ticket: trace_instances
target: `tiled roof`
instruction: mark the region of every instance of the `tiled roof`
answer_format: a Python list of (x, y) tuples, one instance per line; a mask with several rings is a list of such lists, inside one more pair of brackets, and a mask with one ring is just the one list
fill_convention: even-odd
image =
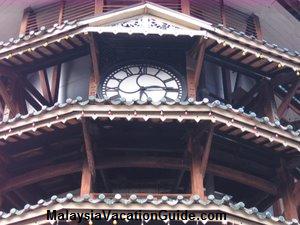
[(23, 209), (19, 210), (13, 208), (7, 213), (0, 211), (0, 220), (10, 219), (12, 217), (22, 216), (24, 214), (31, 211), (37, 210), (41, 208), (48, 208), (55, 205), (59, 204), (70, 203), (80, 204), (85, 203), (91, 203), (92, 205), (103, 204), (110, 206), (112, 206), (115, 204), (121, 204), (125, 206), (136, 203), (140, 205), (144, 205), (149, 204), (156, 206), (166, 205), (169, 206), (174, 207), (178, 205), (183, 205), (189, 207), (199, 205), (206, 207), (207, 206), (214, 205), (218, 207), (226, 207), (234, 211), (239, 211), (245, 213), (246, 215), (253, 216), (262, 221), (267, 220), (271, 222), (276, 222), (289, 225), (299, 225), (298, 220), (294, 219), (290, 221), (286, 220), (283, 216), (276, 217), (272, 216), (269, 212), (262, 213), (258, 211), (258, 209), (254, 207), (250, 208), (246, 208), (244, 202), (233, 203), (230, 201), (230, 197), (226, 195), (221, 199), (216, 199), (213, 195), (209, 195), (207, 200), (201, 200), (198, 195), (193, 195), (190, 197), (185, 197), (181, 195), (177, 195), (177, 197), (173, 197), (169, 198), (167, 195), (157, 198), (150, 194), (145, 197), (139, 197), (133, 193), (129, 198), (122, 197), (122, 194), (117, 194), (113, 197), (108, 197), (103, 194), (100, 194), (96, 197), (88, 195), (81, 197), (77, 197), (70, 193), (68, 193), (63, 197), (53, 196), (48, 200), (41, 199), (34, 205), (26, 204)]
[(77, 104), (81, 106), (90, 105), (90, 104), (99, 103), (107, 105), (125, 105), (129, 106), (140, 105), (149, 105), (158, 106), (162, 105), (177, 106), (175, 105), (184, 106), (197, 106), (206, 105), (211, 108), (217, 108), (235, 113), (260, 123), (268, 125), (272, 128), (276, 128), (290, 133), (291, 134), (296, 137), (300, 137), (300, 130), (294, 130), (294, 127), (291, 125), (283, 126), (278, 119), (273, 124), (268, 117), (264, 117), (260, 118), (253, 112), (245, 112), (243, 108), (235, 108), (231, 105), (222, 103), (218, 100), (211, 102), (206, 98), (201, 101), (197, 101), (191, 98), (186, 101), (167, 101), (164, 99), (158, 102), (153, 101), (149, 98), (148, 101), (143, 101), (139, 100), (135, 101), (127, 101), (122, 98), (114, 100), (103, 98), (97, 98), (90, 96), (88, 100), (84, 100), (79, 96), (75, 99), (67, 99), (65, 103), (56, 103), (52, 106), (48, 107), (44, 105), (40, 111), (33, 111), (25, 115), (18, 114), (13, 118), (0, 122), (0, 128), (22, 120), (55, 110), (63, 108), (69, 105), (75, 105)]
[[(36, 38), (42, 38), (45, 36), (53, 35), (57, 33), (62, 33), (67, 32), (76, 28), (82, 27), (86, 27), (84, 21), (87, 19), (85, 18), (77, 21), (76, 20), (72, 21), (64, 21), (63, 25), (54, 24), (53, 27), (48, 28), (42, 27), (38, 30), (29, 32), (29, 34), (25, 35), (21, 35), (17, 38), (11, 38), (5, 42), (0, 42), (0, 53), (4, 53), (16, 47)], [(255, 36), (250, 36), (231, 27), (225, 27), (221, 24), (214, 26), (211, 23), (209, 31), (210, 32), (215, 32), (222, 31), (226, 34), (231, 35), (232, 33), (238, 42), (238, 38), (242, 38), (246, 41), (252, 41), (255, 43), (265, 47), (270, 50), (274, 50), (277, 52), (277, 56), (283, 56), (286, 54), (287, 57), (295, 57), (295, 59), (300, 59), (300, 53), (297, 51), (291, 51), (286, 48), (281, 48), (274, 44), (269, 43), (265, 40), (262, 41), (255, 38)], [(141, 4), (130, 6), (125, 8), (131, 8)], [(156, 5), (152, 3), (147, 3), (145, 4)], [(103, 14), (108, 14), (112, 12), (110, 12)], [(163, 8), (165, 7), (159, 6)], [(122, 9), (117, 10), (123, 10)], [(206, 27), (203, 28), (206, 29)], [(190, 34), (185, 34), (188, 35)]]

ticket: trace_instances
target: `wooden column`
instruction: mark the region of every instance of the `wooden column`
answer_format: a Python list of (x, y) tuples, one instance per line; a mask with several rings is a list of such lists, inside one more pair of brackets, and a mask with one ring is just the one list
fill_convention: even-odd
[(290, 220), (294, 218), (299, 220), (297, 211), (296, 200), (293, 196), (293, 192), (295, 185), (293, 178), (289, 173), (287, 169), (284, 161), (282, 159), (281, 163), (281, 167), (278, 172), (278, 175), (280, 179), (281, 183), (281, 188), (283, 207), (283, 213), (286, 219)]
[(191, 166), (190, 170), (191, 174), (191, 194), (195, 194), (199, 195), (202, 199), (206, 198), (205, 194), (204, 181), (206, 171), (210, 152), (213, 135), (213, 128), (212, 125), (209, 129), (208, 134), (206, 141), (204, 145), (202, 145), (192, 137), (189, 138), (188, 145), (189, 150), (191, 153)]
[(0, 81), (0, 94), (4, 101), (7, 108), (5, 109), (10, 111), (9, 112), (10, 116), (14, 117), (18, 112), (19, 114), (18, 105), (13, 101), (12, 97), (12, 93), (9, 92), (7, 88), (7, 87), (1, 79)]
[(90, 50), (92, 66), (92, 73), (90, 78), (89, 89), (89, 96), (96, 96), (97, 94), (98, 87), (100, 80), (100, 75), (99, 62), (100, 64), (99, 57), (99, 48), (98, 44), (96, 40), (96, 34), (92, 33), (90, 33)]
[(188, 93), (188, 97), (196, 99), (197, 95), (197, 91), (199, 86), (202, 69), (204, 61), (204, 58), (206, 46), (206, 39), (202, 38), (196, 43), (196, 47), (192, 49), (187, 53), (186, 58), (186, 63), (187, 79)]
[(30, 14), (32, 11), (33, 10), (29, 7), (24, 10), (22, 19), (19, 33), (21, 35), (27, 34), (26, 33), (28, 21)]
[(181, 0), (181, 12), (185, 14), (190, 15), (190, 0)]
[(80, 192), (81, 196), (87, 194), (88, 194), (92, 191), (94, 180), (95, 182), (95, 173), (96, 175), (95, 166), (95, 162), (93, 153), (93, 149), (92, 138), (90, 132), (90, 127), (88, 119), (84, 118), (82, 118), (82, 123), (84, 142), (83, 150), (84, 154), (84, 161), (82, 171), (81, 190)]

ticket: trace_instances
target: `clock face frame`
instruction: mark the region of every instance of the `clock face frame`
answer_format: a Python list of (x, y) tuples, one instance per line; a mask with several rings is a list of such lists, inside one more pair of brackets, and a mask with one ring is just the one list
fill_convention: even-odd
[(184, 81), (179, 73), (171, 67), (155, 62), (127, 62), (119, 65), (110, 70), (108, 74), (103, 81), (99, 91), (101, 96), (111, 99), (116, 99), (123, 98), (128, 101), (137, 100), (147, 101), (150, 97), (155, 102), (162, 100), (164, 98), (168, 101), (183, 100), (186, 96), (186, 90)]

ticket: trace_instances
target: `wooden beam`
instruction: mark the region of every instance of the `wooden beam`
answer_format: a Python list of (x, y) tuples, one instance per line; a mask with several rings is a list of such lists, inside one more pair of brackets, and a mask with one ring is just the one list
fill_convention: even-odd
[(289, 220), (294, 219), (298, 219), (298, 215), (296, 203), (296, 199), (293, 196), (293, 192), (295, 184), (294, 185), (294, 180), (290, 173), (288, 171), (286, 167), (286, 162), (283, 160), (281, 160), (281, 166), (279, 170), (278, 171), (278, 176), (280, 180), (280, 193), (282, 194), (283, 210), (285, 218)]
[(95, 0), (95, 14), (102, 13), (103, 12), (104, 0)]
[(25, 9), (24, 10), (23, 15), (20, 28), (19, 34), (21, 35), (25, 35), (26, 33), (28, 21), (30, 14), (32, 11), (33, 10), (29, 7)]
[(255, 94), (260, 91), (260, 89), (264, 86), (265, 82), (264, 83), (261, 79), (260, 81), (256, 82), (256, 84), (251, 88), (249, 92), (248, 92), (241, 98), (236, 102), (236, 106), (237, 105), (247, 106), (253, 99), (254, 94)]
[(58, 101), (59, 89), (60, 80), (61, 74), (61, 64), (60, 64), (53, 66), (53, 70), (51, 82), (51, 94), (53, 103), (56, 103)]
[[(146, 168), (169, 169), (181, 170), (183, 167), (186, 171), (190, 169), (190, 163), (184, 161), (180, 158), (170, 157), (133, 156), (129, 156), (125, 157), (118, 157), (104, 158), (98, 161), (96, 165), (96, 169), (126, 168)], [(28, 185), (37, 183), (52, 178), (80, 172), (83, 168), (81, 160), (42, 167), (18, 176), (12, 177), (6, 181), (3, 185), (0, 186), (0, 193), (3, 193), (17, 189)], [(275, 195), (277, 194), (277, 187), (273, 183), (258, 177), (233, 169), (222, 166), (209, 162), (207, 168), (207, 172), (220, 177), (244, 184), (262, 191)]]
[(38, 73), (39, 75), (39, 79), (42, 92), (45, 99), (51, 104), (53, 104), (50, 88), (49, 80), (48, 79), (47, 72), (44, 68), (44, 70), (40, 70)]
[(205, 146), (200, 146), (198, 142), (196, 147), (196, 140), (192, 137), (190, 137), (188, 147), (192, 153), (191, 158), (191, 166), (190, 170), (191, 174), (191, 194), (195, 194), (199, 195), (202, 199), (206, 198), (205, 194), (204, 181), (205, 176), (209, 157), (211, 146), (213, 134), (213, 127), (210, 127), (208, 132), (208, 136), (206, 141)]
[(281, 103), (279, 107), (278, 108), (278, 114), (279, 118), (282, 118), (283, 115), (289, 106), (293, 97), (300, 86), (300, 79), (298, 79), (298, 80), (294, 82), (291, 88), (285, 97), (283, 98)]
[(185, 14), (190, 15), (190, 0), (181, 0), (181, 12)]
[(30, 81), (25, 78), (22, 79), (24, 87), (31, 93), (34, 97), (35, 98), (43, 105), (51, 106), (50, 105), (50, 104), (44, 97), (34, 86)]
[(96, 34), (92, 33), (91, 32), (89, 37), (90, 39), (90, 50), (92, 65), (92, 73), (90, 78), (89, 91), (89, 96), (96, 96), (100, 79), (100, 74), (99, 63), (100, 65), (99, 58), (99, 47), (96, 39)]

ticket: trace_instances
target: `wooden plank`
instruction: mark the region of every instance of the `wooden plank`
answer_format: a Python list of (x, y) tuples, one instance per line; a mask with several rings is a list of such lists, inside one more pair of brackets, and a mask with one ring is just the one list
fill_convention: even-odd
[(190, 0), (181, 0), (181, 12), (185, 14), (190, 15)]
[(49, 80), (48, 79), (47, 72), (45, 69), (43, 70), (38, 71), (40, 84), (43, 95), (47, 101), (51, 104), (53, 104), (50, 88)]
[(56, 103), (58, 101), (59, 87), (61, 72), (61, 64), (59, 64), (55, 66), (54, 65), (53, 70), (51, 84), (51, 94), (53, 103)]

